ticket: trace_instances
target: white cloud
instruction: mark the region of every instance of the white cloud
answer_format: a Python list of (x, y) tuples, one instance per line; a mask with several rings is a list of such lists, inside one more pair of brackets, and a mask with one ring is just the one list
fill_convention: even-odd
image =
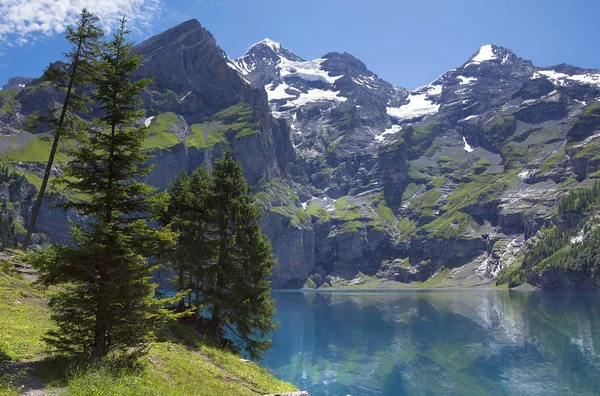
[(128, 27), (132, 30), (138, 30), (145, 27), (149, 27), (152, 20), (161, 17), (163, 9), (163, 4), (161, 0), (0, 0), (0, 46), (9, 47), (15, 45), (23, 45), (34, 41), (41, 36), (50, 36), (63, 33), (68, 25), (76, 25), (81, 8), (86, 8), (100, 18), (100, 26), (107, 32), (113, 31), (122, 16), (126, 16), (129, 21)]

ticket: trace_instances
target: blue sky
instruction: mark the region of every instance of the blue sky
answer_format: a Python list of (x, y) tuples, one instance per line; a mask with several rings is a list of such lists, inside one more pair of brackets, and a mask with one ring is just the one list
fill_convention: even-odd
[(279, 42), (305, 59), (317, 58), (331, 51), (348, 52), (360, 59), (375, 73), (398, 86), (413, 88), (427, 83), (451, 68), (461, 65), (483, 44), (496, 44), (512, 49), (516, 54), (541, 66), (565, 63), (587, 68), (600, 68), (600, 1), (595, 0), (342, 0), (88, 0), (3, 0), (0, 6), (0, 86), (11, 76), (38, 76), (49, 62), (62, 58), (62, 53), (68, 50), (62, 30), (66, 24), (72, 23), (77, 7), (84, 3), (101, 16), (107, 28), (112, 27), (122, 11), (132, 18), (133, 39), (138, 42), (188, 19), (196, 18), (214, 35), (219, 45), (233, 58), (242, 55), (251, 44), (267, 37)]

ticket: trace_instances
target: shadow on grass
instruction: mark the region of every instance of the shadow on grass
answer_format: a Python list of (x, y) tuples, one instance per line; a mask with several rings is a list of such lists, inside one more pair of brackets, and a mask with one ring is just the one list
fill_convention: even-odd
[(0, 370), (4, 365), (4, 364), (8, 363), (11, 359), (7, 352), (0, 347)]
[(36, 378), (42, 381), (52, 387), (63, 387), (67, 385), (69, 376), (75, 372), (81, 370), (85, 370), (89, 365), (83, 359), (74, 357), (64, 356), (52, 356), (41, 360), (31, 363), (33, 371), (32, 375)]
[(36, 366), (39, 362), (17, 362), (5, 361), (0, 368), (0, 389), (14, 391), (8, 394), (16, 393), (29, 393), (29, 391), (36, 391), (46, 389), (46, 383), (35, 376)]
[(77, 377), (85, 376), (87, 372), (100, 371), (104, 374), (117, 377), (124, 374), (138, 373), (144, 369), (143, 364), (138, 359), (129, 357), (107, 357), (101, 362), (95, 362), (86, 357), (61, 356), (57, 355), (33, 363), (33, 376), (47, 384), (51, 387), (55, 387), (59, 388), (67, 386), (70, 380)]
[(213, 337), (206, 332), (198, 331), (195, 327), (193, 320), (187, 318), (183, 318), (165, 325), (157, 334), (157, 341), (167, 341), (183, 345), (189, 349), (197, 350), (204, 346), (219, 348), (223, 348), (223, 345), (221, 344)]

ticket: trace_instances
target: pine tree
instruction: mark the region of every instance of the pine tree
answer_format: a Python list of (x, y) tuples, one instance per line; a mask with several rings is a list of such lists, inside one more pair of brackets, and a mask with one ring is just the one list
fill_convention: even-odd
[(5, 212), (4, 208), (7, 204), (3, 203), (3, 209), (0, 213), (0, 247), (9, 248), (13, 248), (15, 239), (14, 219), (12, 215), (8, 213), (2, 213)]
[(215, 261), (207, 270), (207, 283), (203, 286), (204, 301), (211, 315), (209, 327), (214, 336), (226, 343), (230, 342), (235, 348), (245, 351), (252, 357), (260, 357), (271, 345), (271, 341), (265, 339), (269, 332), (277, 327), (271, 318), (275, 310), (273, 301), (270, 297), (270, 284), (267, 279), (271, 274), (274, 261), (270, 244), (258, 225), (260, 215), (251, 190), (244, 179), (241, 165), (232, 159), (232, 154), (228, 150), (223, 158), (216, 161), (212, 177), (212, 187), (207, 201), (208, 209), (207, 216), (212, 226), (207, 229), (208, 237), (215, 242)]
[(147, 86), (148, 80), (130, 81), (130, 74), (140, 66), (140, 57), (131, 52), (132, 44), (126, 41), (125, 18), (120, 27), (111, 42), (105, 45), (96, 64), (97, 72), (92, 81), (97, 90), (91, 95), (104, 115), (89, 127), (88, 133), (79, 136), (79, 144), (71, 151), (72, 161), (66, 166), (60, 182), (69, 191), (84, 195), (87, 199), (63, 204), (63, 208), (73, 208), (86, 219), (85, 224), (72, 224), (74, 247), (55, 246), (35, 256), (34, 261), (41, 270), (41, 279), (46, 285), (57, 284), (62, 288), (52, 301), (53, 319), (58, 328), (48, 333), (46, 340), (60, 351), (85, 354), (99, 360), (112, 351), (135, 356), (144, 352), (159, 315), (161, 302), (153, 299), (155, 286), (149, 283), (150, 266), (147, 257), (170, 243), (173, 236), (168, 232), (150, 228), (154, 189), (138, 181), (137, 177), (150, 171), (144, 164), (148, 157), (142, 154), (141, 146), (148, 133), (145, 127), (133, 128), (136, 118), (143, 116), (138, 98), (139, 92)]
[[(189, 176), (182, 171), (169, 189), (169, 200), (167, 216), (163, 217), (163, 223), (170, 224), (171, 228), (178, 233), (177, 246), (169, 255), (169, 259), (177, 274), (177, 283), (178, 293), (188, 289), (190, 292), (188, 309), (190, 309), (193, 301), (195, 316), (195, 323), (198, 328), (201, 317), (202, 298), (201, 287), (206, 283), (207, 269), (214, 254), (213, 243), (207, 238), (208, 224), (206, 201), (209, 193), (210, 179), (208, 172), (204, 167), (200, 167)], [(179, 311), (185, 310), (185, 303), (182, 299), (179, 304)]]
[(53, 143), (45, 170), (44, 176), (34, 205), (22, 248), (23, 251), (27, 251), (41, 205), (45, 193), (60, 140), (68, 133), (69, 127), (74, 124), (80, 126), (80, 121), (75, 112), (86, 112), (86, 102), (85, 98), (77, 94), (76, 90), (85, 86), (94, 75), (93, 62), (97, 54), (99, 40), (103, 35), (102, 30), (97, 27), (98, 18), (84, 8), (81, 13), (77, 29), (67, 28), (66, 38), (73, 46), (72, 51), (66, 55), (69, 62), (69, 69), (64, 72), (58, 69), (47, 68), (44, 76), (59, 88), (66, 88), (65, 97), (57, 119), (50, 121), (54, 125), (53, 138)]

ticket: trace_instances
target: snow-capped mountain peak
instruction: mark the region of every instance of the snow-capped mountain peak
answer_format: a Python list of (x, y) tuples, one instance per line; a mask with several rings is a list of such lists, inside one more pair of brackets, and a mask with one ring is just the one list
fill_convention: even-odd
[(304, 60), (284, 47), (279, 43), (267, 38), (251, 46), (246, 53), (246, 54), (235, 60), (231, 61), (231, 66), (235, 68), (245, 79), (253, 84), (264, 85), (272, 81), (275, 77), (277, 65), (282, 61), (295, 62), (300, 62)]
[(500, 46), (490, 44), (486, 44), (479, 47), (479, 48), (468, 60), (463, 67), (463, 69), (476, 65), (477, 67), (487, 65), (508, 65), (518, 63), (523, 60), (519, 58), (510, 50)]
[(494, 51), (494, 46), (490, 44), (486, 45), (481, 46), (475, 56), (474, 55), (471, 59), (472, 62), (482, 62), (492, 60), (497, 58), (497, 56)]
[(266, 38), (261, 41), (252, 45), (244, 55), (236, 60), (238, 61), (247, 60), (262, 61), (269, 63), (276, 63), (280, 59), (286, 59), (292, 61), (302, 61), (302, 59), (279, 43), (267, 38)]
[(281, 50), (283, 46), (279, 43), (272, 40), (268, 38), (266, 38), (261, 41), (253, 45), (251, 48), (258, 45), (264, 45), (270, 48), (274, 51), (276, 52)]

